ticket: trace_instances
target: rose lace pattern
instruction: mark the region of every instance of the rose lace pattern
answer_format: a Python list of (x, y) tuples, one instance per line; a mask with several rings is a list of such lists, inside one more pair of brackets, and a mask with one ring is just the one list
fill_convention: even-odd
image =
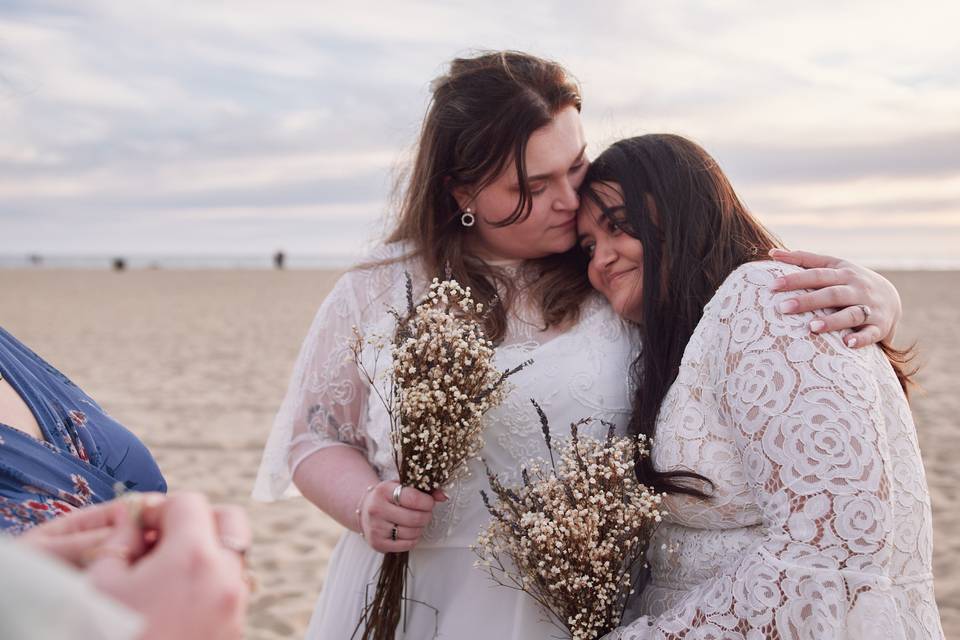
[(772, 279), (797, 269), (774, 262), (746, 264), (731, 274), (711, 300), (684, 353), (677, 380), (667, 394), (660, 414), (652, 455), (657, 469), (689, 469), (714, 482), (711, 501), (672, 496), (664, 502), (669, 514), (649, 547), (650, 581), (631, 608), (635, 621), (607, 636), (619, 640), (669, 638), (730, 640), (868, 638), (924, 639), (944, 637), (933, 593), (931, 508), (911, 411), (890, 365), (878, 347), (848, 350), (839, 334), (813, 335), (807, 327), (814, 314), (783, 316), (775, 306), (789, 295), (771, 293)]

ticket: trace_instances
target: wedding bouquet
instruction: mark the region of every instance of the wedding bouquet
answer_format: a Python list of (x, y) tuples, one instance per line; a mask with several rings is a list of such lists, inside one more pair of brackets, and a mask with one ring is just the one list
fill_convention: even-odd
[[(494, 346), (483, 330), (483, 305), (474, 302), (469, 287), (464, 288), (448, 275), (446, 280), (433, 279), (426, 299), (414, 306), (411, 280), (407, 275), (407, 308), (405, 315), (391, 310), (397, 321), (392, 341), (392, 362), (385, 394), (375, 384), (376, 370), (367, 367), (362, 358), (365, 340), (357, 331), (353, 347), (354, 358), (362, 374), (380, 396), (390, 418), (390, 434), (400, 483), (428, 493), (445, 486), (465, 472), (467, 462), (478, 455), (483, 446), (482, 419), (486, 412), (501, 403), (506, 391), (506, 380), (527, 365), (529, 361), (507, 371), (499, 371), (494, 364)], [(385, 554), (373, 599), (366, 607), (357, 629), (363, 628), (363, 640), (393, 640), (401, 616), (403, 595), (409, 556), (406, 552)], [(378, 356), (384, 346), (382, 341), (371, 338)]]
[(536, 600), (551, 617), (551, 621), (576, 640), (591, 640), (612, 631), (619, 624), (654, 527), (662, 519), (661, 497), (636, 480), (634, 468), (641, 457), (650, 454), (645, 437), (617, 437), (611, 424), (605, 440), (580, 437), (577, 429), (590, 421), (585, 419), (571, 425), (569, 440), (557, 447), (558, 462), (555, 458), (548, 419), (534, 400), (550, 456), (550, 465), (537, 463), (521, 472), (522, 486), (506, 487), (488, 470), (489, 483), (497, 499), (494, 505), (483, 491), (483, 500), (493, 519), (480, 535), (475, 550), (480, 558), (476, 564), (487, 571), (498, 584), (523, 591)]

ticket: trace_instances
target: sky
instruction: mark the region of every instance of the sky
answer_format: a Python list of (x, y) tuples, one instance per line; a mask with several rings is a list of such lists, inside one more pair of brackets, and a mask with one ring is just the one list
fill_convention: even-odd
[(266, 255), (274, 251), (350, 260), (381, 236), (429, 99), (429, 85), (451, 58), (483, 49), (519, 49), (557, 60), (569, 68), (583, 86), (585, 128), (593, 155), (621, 137), (653, 132), (675, 132), (697, 140), (717, 158), (752, 211), (791, 246), (843, 255), (875, 266), (960, 263), (960, 2), (907, 2), (583, 1), (387, 2), (152, 0), (0, 0), (0, 255)]

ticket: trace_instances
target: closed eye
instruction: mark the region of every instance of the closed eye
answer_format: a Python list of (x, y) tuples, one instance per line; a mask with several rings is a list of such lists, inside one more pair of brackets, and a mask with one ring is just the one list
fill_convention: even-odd
[(625, 208), (623, 205), (606, 208), (602, 211), (602, 218), (608, 231), (612, 235), (617, 235), (625, 230), (625, 219), (624, 214)]

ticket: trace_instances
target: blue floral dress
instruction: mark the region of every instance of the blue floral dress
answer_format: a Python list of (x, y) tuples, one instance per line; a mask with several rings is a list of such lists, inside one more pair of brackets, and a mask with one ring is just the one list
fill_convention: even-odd
[(103, 409), (65, 376), (0, 327), (0, 376), (17, 391), (34, 416), (45, 439), (40, 440), (20, 430), (0, 422), (0, 532), (15, 534), (74, 509), (114, 498), (118, 490), (151, 491), (166, 492), (166, 483), (152, 455), (137, 437), (105, 413)]

